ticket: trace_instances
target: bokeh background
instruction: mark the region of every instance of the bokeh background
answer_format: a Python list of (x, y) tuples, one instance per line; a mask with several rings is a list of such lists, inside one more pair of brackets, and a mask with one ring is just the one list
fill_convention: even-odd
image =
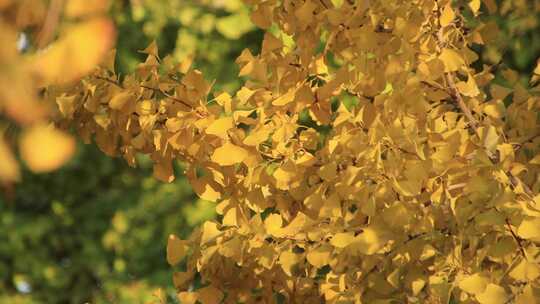
[[(214, 204), (199, 199), (193, 194), (187, 181), (180, 175), (172, 184), (165, 184), (153, 179), (151, 161), (140, 156), (138, 168), (131, 168), (121, 159), (116, 159), (103, 155), (95, 146), (79, 143), (76, 156), (63, 168), (53, 173), (38, 175), (25, 171), (21, 183), (14, 185), (3, 185), (0, 191), (0, 303), (154, 303), (158, 301), (155, 292), (159, 287), (170, 303), (176, 303), (172, 281), (172, 269), (166, 264), (165, 251), (167, 237), (171, 232), (185, 238), (200, 223), (215, 216)], [(162, 57), (169, 55), (175, 62), (194, 55), (194, 66), (203, 72), (207, 80), (216, 80), (215, 90), (233, 92), (243, 83), (234, 60), (246, 48), (257, 54), (264, 34), (252, 25), (249, 18), (249, 9), (239, 0), (117, 0), (111, 5), (110, 14), (117, 26), (118, 35), (116, 68), (122, 75), (131, 72), (145, 56), (139, 52), (155, 39)], [(493, 28), (487, 30), (499, 29), (493, 37), (494, 42), (490, 48), (477, 47), (480, 54), (479, 66), (505, 61), (499, 68), (502, 74), (507, 67), (516, 70), (521, 81), (526, 84), (540, 54), (540, 0), (503, 0), (498, 2), (501, 16), (491, 18)], [(183, 165), (178, 163), (176, 169), (180, 174)], [(467, 22), (476, 22), (470, 15)]]

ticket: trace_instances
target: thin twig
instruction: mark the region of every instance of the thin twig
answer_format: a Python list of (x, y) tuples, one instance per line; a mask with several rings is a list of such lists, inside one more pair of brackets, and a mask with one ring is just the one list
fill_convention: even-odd
[(451, 191), (456, 189), (465, 188), (467, 185), (467, 183), (459, 183), (457, 184), (449, 185), (447, 188), (447, 190)]
[(140, 85), (141, 88), (152, 90), (156, 92), (158, 92), (162, 94), (168, 98), (175, 101), (180, 103), (185, 106), (191, 109), (193, 109), (193, 107), (186, 102), (171, 95), (163, 91), (158, 88), (149, 87), (144, 85)]
[(431, 83), (427, 81), (421, 81), (419, 82), (434, 89), (445, 91), (446, 91), (446, 89), (438, 84), (439, 83)]
[[(454, 76), (452, 73), (444, 73), (445, 79), (451, 91), (451, 95), (454, 99), (460, 109), (466, 117), (476, 134), (478, 134), (478, 121), (474, 117), (472, 113), (464, 101), (462, 96), (457, 87), (455, 83)], [(523, 187), (525, 193), (529, 200), (533, 201), (534, 194), (532, 190), (524, 183), (517, 177), (513, 176), (510, 172), (505, 172), (505, 174), (509, 179), (511, 183), (514, 187), (519, 184)], [(442, 49), (446, 43), (443, 36), (443, 29), (444, 28), (440, 27), (437, 33), (437, 38), (439, 47), (442, 51)], [(490, 159), (495, 160), (494, 156), (490, 155)], [(500, 63), (495, 66), (498, 67)]]
[(512, 185), (512, 186), (517, 187), (517, 185), (521, 185), (525, 193), (531, 201), (532, 201), (535, 195), (531, 189), (517, 177), (507, 173), (508, 176)]
[[(477, 133), (478, 125), (478, 121), (474, 117), (472, 113), (466, 104), (461, 94), (457, 88), (454, 78), (454, 74), (450, 73), (444, 73), (445, 79), (450, 89), (451, 93), (450, 95), (452, 96), (460, 109), (467, 118), (473, 130)], [(441, 49), (445, 43), (443, 35), (443, 28), (441, 27), (437, 34), (438, 43)]]
[(321, 4), (325, 9), (329, 9), (328, 5), (323, 1), (325, 0), (319, 0), (319, 1)]
[[(191, 109), (193, 109), (193, 107), (186, 102), (167, 93), (157, 88), (147, 86), (143, 85), (139, 85), (139, 87), (161, 93), (162, 94), (168, 98), (175, 101), (180, 103), (185, 106)], [(100, 79), (101, 80), (106, 81), (119, 87), (123, 89), (125, 89), (119, 82), (112, 79), (100, 76), (95, 76), (96, 79)]]
[(526, 260), (527, 258), (527, 257), (520, 240), (513, 230), (507, 217), (505, 220), (507, 227), (511, 234), (518, 246), (522, 255)]
[(108, 78), (100, 76), (93, 76), (97, 79), (105, 81), (117, 86), (120, 88), (124, 89), (124, 88), (118, 81)]

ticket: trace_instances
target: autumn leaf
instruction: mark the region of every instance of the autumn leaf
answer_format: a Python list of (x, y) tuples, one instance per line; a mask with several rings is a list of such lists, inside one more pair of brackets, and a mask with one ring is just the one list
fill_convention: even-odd
[(224, 166), (228, 166), (240, 163), (245, 159), (246, 159), (248, 155), (248, 151), (243, 148), (228, 142), (222, 146), (216, 149), (212, 155), (212, 161), (220, 165)]
[(187, 242), (179, 239), (175, 236), (174, 235), (170, 235), (168, 239), (167, 248), (167, 261), (169, 264), (173, 266), (177, 264), (185, 257), (187, 248)]
[(20, 149), (22, 158), (31, 170), (38, 173), (47, 172), (57, 169), (70, 159), (75, 151), (75, 140), (64, 132), (57, 129), (52, 126), (48, 126), (43, 124), (39, 124), (24, 131), (21, 137), (20, 144)]
[(46, 51), (36, 54), (32, 61), (33, 69), (37, 75), (41, 76), (41, 82), (43, 85), (56, 83), (64, 83), (72, 81), (92, 71), (104, 58), (112, 47), (115, 37), (115, 31), (113, 25), (108, 19), (97, 17), (76, 25), (68, 29), (66, 33), (60, 40), (53, 43)]
[(455, 14), (451, 5), (452, 1), (448, 1), (447, 5), (442, 9), (442, 12), (440, 18), (439, 18), (441, 26), (446, 27), (446, 26), (450, 25), (455, 18)]

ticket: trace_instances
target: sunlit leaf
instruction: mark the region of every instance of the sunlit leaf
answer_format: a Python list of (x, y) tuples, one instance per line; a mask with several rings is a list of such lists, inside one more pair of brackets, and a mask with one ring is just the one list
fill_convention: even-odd
[(32, 127), (23, 133), (20, 142), (20, 149), (22, 158), (31, 170), (38, 173), (51, 171), (57, 169), (70, 159), (75, 151), (75, 143), (74, 139), (65, 133), (51, 126), (41, 124)]

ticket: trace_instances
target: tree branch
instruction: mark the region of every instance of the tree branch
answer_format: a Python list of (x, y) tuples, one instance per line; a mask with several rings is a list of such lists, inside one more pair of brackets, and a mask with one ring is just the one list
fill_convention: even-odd
[[(139, 87), (161, 93), (162, 94), (168, 98), (175, 101), (180, 103), (185, 106), (191, 109), (193, 109), (193, 107), (186, 102), (167, 93), (157, 88), (155, 88), (143, 85), (139, 85)], [(100, 76), (93, 76), (97, 79), (99, 79), (110, 83), (119, 87), (123, 89), (125, 89), (119, 82), (115, 81), (115, 80)]]
[[(450, 89), (450, 94), (454, 99), (460, 109), (468, 120), (471, 126), (476, 134), (478, 127), (478, 121), (474, 117), (472, 113), (466, 104), (461, 94), (457, 88), (454, 78), (454, 74), (450, 73), (444, 73), (445, 79)], [(438, 43), (441, 49), (445, 43), (442, 30), (444, 29), (441, 27), (437, 34)]]
[(158, 92), (162, 94), (168, 98), (175, 101), (180, 103), (185, 106), (191, 109), (193, 109), (193, 107), (186, 102), (171, 95), (163, 91), (158, 88), (149, 87), (144, 85), (138, 85), (142, 88), (152, 90), (156, 92)]

